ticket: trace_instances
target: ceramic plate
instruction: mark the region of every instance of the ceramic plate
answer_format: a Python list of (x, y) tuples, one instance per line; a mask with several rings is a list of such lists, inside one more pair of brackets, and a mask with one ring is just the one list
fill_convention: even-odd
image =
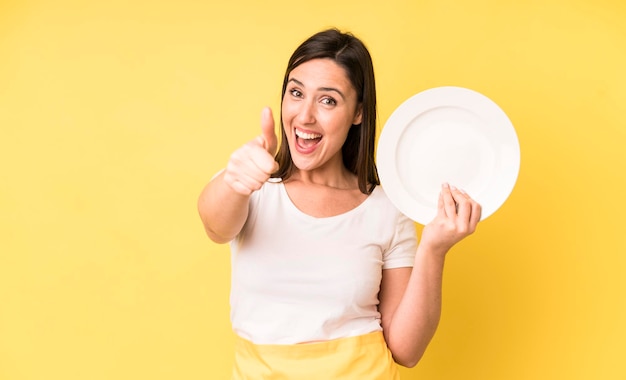
[(475, 91), (459, 87), (437, 87), (414, 95), (399, 106), (388, 119), (380, 135), (377, 151), (377, 165), (382, 186), (394, 205), (408, 217), (421, 224), (427, 224), (436, 216), (438, 197), (442, 183), (446, 182), (464, 190), (482, 205), (482, 220), (491, 215), (506, 201), (514, 186), (519, 172), (520, 160), (520, 150), (518, 138), (512, 123), (500, 107), (487, 97)]

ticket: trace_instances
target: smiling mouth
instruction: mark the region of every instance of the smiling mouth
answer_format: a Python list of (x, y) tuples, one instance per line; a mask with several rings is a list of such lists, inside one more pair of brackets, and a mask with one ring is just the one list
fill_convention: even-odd
[(304, 132), (296, 128), (295, 129), (296, 143), (298, 147), (304, 150), (309, 150), (313, 148), (320, 142), (322, 138), (322, 134)]

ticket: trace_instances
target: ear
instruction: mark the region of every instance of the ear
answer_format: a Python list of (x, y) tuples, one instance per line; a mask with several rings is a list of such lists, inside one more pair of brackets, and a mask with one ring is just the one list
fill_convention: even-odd
[(352, 125), (357, 125), (361, 124), (362, 120), (362, 116), (363, 110), (362, 104), (358, 104), (356, 110), (355, 115), (353, 120)]

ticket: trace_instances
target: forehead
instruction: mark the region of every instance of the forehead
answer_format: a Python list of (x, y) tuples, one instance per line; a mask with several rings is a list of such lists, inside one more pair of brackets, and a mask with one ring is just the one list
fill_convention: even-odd
[(354, 90), (345, 69), (330, 58), (323, 58), (319, 59), (315, 59), (302, 63), (291, 71), (288, 78), (297, 80), (307, 87), (339, 87), (345, 90)]

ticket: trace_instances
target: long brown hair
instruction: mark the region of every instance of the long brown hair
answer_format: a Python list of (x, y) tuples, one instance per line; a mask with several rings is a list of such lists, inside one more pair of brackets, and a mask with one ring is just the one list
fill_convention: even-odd
[[(350, 33), (343, 33), (333, 28), (315, 34), (302, 43), (293, 53), (288, 63), (283, 83), (281, 97), (281, 108), (291, 71), (301, 64), (314, 59), (325, 58), (330, 58), (345, 70), (350, 81), (357, 93), (357, 101), (362, 107), (362, 123), (351, 127), (342, 149), (343, 162), (347, 169), (357, 176), (360, 191), (365, 194), (370, 194), (376, 186), (380, 183), (375, 163), (376, 109), (376, 98), (375, 81), (372, 60), (368, 50), (360, 40)], [(287, 180), (292, 174), (294, 169), (283, 123), (281, 117), (281, 143), (276, 158), (280, 168), (271, 177)]]

